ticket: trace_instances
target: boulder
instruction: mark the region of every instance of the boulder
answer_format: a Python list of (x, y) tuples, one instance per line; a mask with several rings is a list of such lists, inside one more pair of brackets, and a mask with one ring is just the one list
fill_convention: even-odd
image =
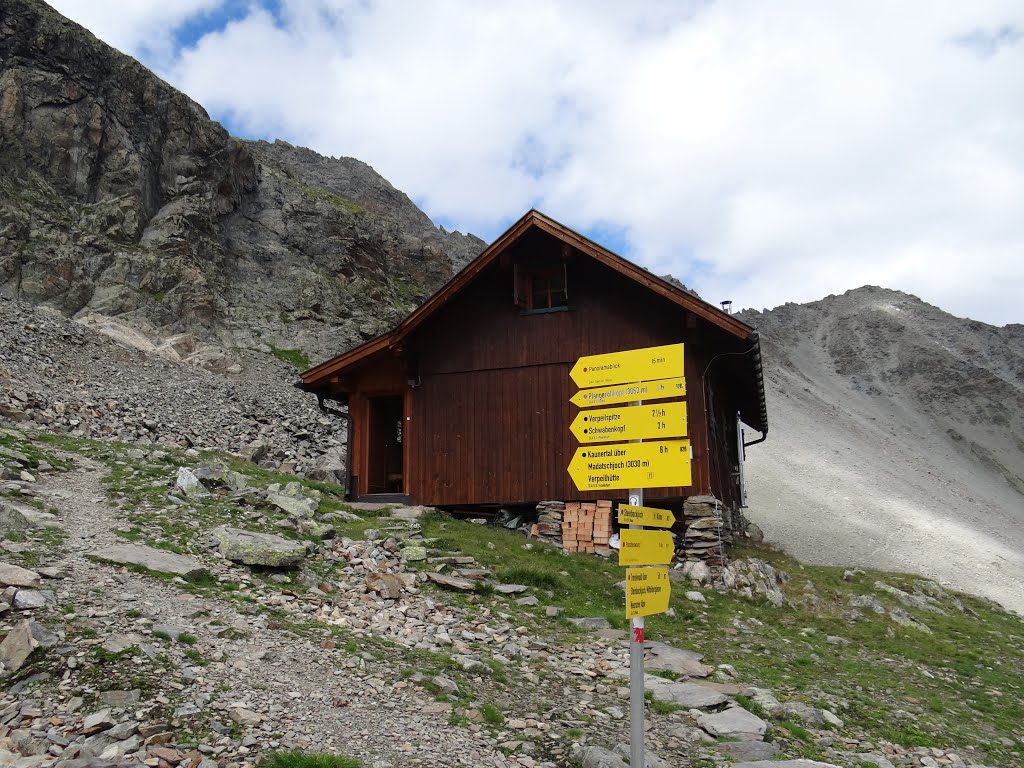
[(674, 673), (681, 676), (706, 678), (714, 671), (711, 667), (701, 663), (703, 655), (697, 652), (685, 649), (681, 649), (656, 641), (648, 641), (645, 645), (645, 668), (651, 671), (665, 671)]
[(175, 481), (175, 489), (178, 490), (188, 498), (195, 499), (204, 497), (209, 494), (202, 485), (199, 478), (189, 469), (185, 467), (179, 467), (177, 473)]
[(31, 621), (24, 621), (11, 630), (0, 645), (0, 661), (7, 672), (14, 672), (21, 668), (32, 653), (39, 645), (38, 641), (33, 637)]
[(274, 567), (293, 567), (299, 565), (306, 556), (306, 549), (304, 543), (289, 540), (274, 534), (256, 532), (225, 526), (221, 526), (211, 531), (211, 537), (217, 544), (222, 555), (229, 560), (247, 565)]
[(306, 478), (315, 481), (336, 484), (344, 484), (346, 480), (346, 471), (344, 457), (340, 448), (331, 448), (315, 460), (312, 465), (305, 473)]
[(404, 590), (404, 582), (400, 577), (394, 574), (386, 573), (377, 571), (368, 574), (365, 581), (368, 589), (377, 593), (384, 599), (396, 599), (400, 598)]
[(40, 586), (40, 575), (35, 572), (16, 565), (0, 562), (0, 587), (14, 586), (20, 588), (36, 588)]
[(718, 706), (729, 700), (727, 696), (710, 688), (693, 683), (683, 682), (676, 682), (652, 675), (645, 675), (644, 684), (645, 690), (650, 692), (655, 699), (665, 702), (672, 703), (688, 709), (693, 708), (701, 708)]
[(401, 549), (401, 558), (407, 561), (412, 562), (427, 560), (427, 551), (424, 546), (407, 546)]
[(28, 610), (44, 608), (49, 604), (56, 605), (56, 596), (52, 591), (44, 590), (31, 590), (21, 589), (14, 596), (13, 604), (16, 609), (21, 610)]
[(152, 571), (193, 579), (204, 575), (208, 572), (198, 561), (186, 556), (134, 543), (127, 543), (114, 545), (89, 553), (90, 558), (119, 565), (129, 565), (140, 566)]
[(768, 723), (740, 706), (732, 706), (722, 711), (703, 715), (697, 719), (697, 724), (712, 735), (721, 738), (758, 741), (762, 740), (768, 728)]

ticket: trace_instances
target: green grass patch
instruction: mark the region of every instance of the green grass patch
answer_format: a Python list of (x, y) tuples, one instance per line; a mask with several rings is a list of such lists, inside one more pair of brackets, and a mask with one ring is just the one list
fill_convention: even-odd
[(270, 345), (271, 352), (276, 358), (292, 365), (300, 370), (307, 370), (310, 366), (310, 361), (300, 349), (291, 349), (274, 347)]
[(259, 763), (259, 768), (361, 768), (361, 762), (346, 755), (322, 753), (307, 753), (296, 751), (274, 752), (267, 754), (263, 761)]

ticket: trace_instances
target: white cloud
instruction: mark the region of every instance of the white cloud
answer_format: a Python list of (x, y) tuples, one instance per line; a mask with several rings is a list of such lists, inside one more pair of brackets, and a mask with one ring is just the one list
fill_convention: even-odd
[(346, 0), (283, 0), (276, 15), (255, 6), (179, 55), (160, 72), (241, 132), (280, 137), (330, 154), (358, 156), (416, 199), (432, 217), (490, 237), (533, 204), (578, 230), (605, 227), (625, 234), (628, 256), (659, 273), (672, 271), (712, 301), (730, 297), (738, 308), (809, 300), (870, 282), (913, 292), (949, 311), (997, 323), (1024, 321), (1024, 278), (1024, 86), (1024, 5), (1014, 2), (825, 3), (803, 0), (767, 4), (751, 0), (654, 4), (440, 0), (428, 3)]
[(225, 0), (47, 0), (56, 10), (85, 27), (102, 40), (115, 48), (145, 60), (151, 65), (163, 63), (173, 54), (174, 34), (181, 24), (202, 12), (212, 10), (224, 4)]

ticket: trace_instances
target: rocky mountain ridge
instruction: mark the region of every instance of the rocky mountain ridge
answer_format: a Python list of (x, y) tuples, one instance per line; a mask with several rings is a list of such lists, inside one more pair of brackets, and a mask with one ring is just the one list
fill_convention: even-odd
[(764, 353), (771, 431), (769, 441), (748, 451), (751, 516), (763, 525), (768, 537), (807, 561), (880, 567), (924, 573), (957, 587), (985, 595), (1024, 613), (1024, 602), (1015, 586), (1024, 580), (1024, 334), (1024, 325), (998, 327), (954, 317), (910, 294), (869, 286), (804, 305), (788, 304), (766, 312), (743, 312), (742, 318), (759, 329)]
[(198, 355), (209, 365), (237, 348), (298, 347), (310, 358), (324, 357), (371, 337), (395, 323), (484, 247), (480, 239), (438, 229), (405, 196), (363, 163), (350, 158), (331, 159), (284, 143), (248, 142), (233, 138), (199, 106), (144, 68), (36, 0), (10, 0), (0, 12), (0, 294), (53, 307), (72, 317), (111, 317), (157, 344), (187, 335), (187, 358), (212, 347), (220, 353)]

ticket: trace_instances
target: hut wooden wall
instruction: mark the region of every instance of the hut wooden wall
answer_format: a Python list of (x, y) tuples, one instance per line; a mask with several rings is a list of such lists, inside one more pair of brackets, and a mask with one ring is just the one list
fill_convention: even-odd
[(624, 498), (625, 492), (580, 493), (565, 470), (578, 444), (568, 428), (578, 409), (568, 401), (576, 389), (567, 372), (579, 356), (678, 342), (686, 343), (686, 372), (690, 394), (688, 415), (695, 457), (693, 486), (649, 490), (647, 499), (673, 498), (711, 491), (712, 471), (707, 462), (707, 433), (699, 381), (706, 357), (694, 329), (688, 329), (684, 310), (590, 259), (575, 259), (568, 264), (569, 311), (524, 315), (513, 303), (512, 268), (494, 263), (409, 339), (405, 354), (420, 382), (408, 400), (408, 492), (417, 503), (445, 505), (527, 502), (549, 499)]

